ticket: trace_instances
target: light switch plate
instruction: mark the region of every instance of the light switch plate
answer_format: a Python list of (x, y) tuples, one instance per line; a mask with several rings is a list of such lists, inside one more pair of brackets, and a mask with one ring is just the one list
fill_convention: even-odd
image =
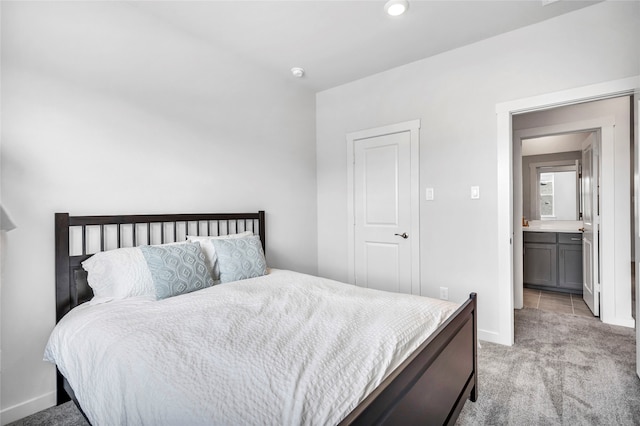
[(448, 300), (448, 287), (440, 287), (440, 299), (444, 300)]
[(433, 200), (434, 200), (434, 188), (433, 188), (429, 187), (431, 188), (426, 188), (426, 200), (430, 201)]
[(480, 197), (480, 193), (479, 186), (472, 186), (471, 189), (471, 199), (479, 199)]

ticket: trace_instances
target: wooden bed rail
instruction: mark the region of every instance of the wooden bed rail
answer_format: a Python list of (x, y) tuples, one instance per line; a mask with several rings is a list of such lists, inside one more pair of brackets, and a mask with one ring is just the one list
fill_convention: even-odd
[(407, 359), (395, 370), (360, 404), (340, 423), (341, 426), (352, 425), (403, 425), (422, 424), (437, 425), (454, 424), (466, 400), (477, 401), (477, 295), (473, 292), (467, 301), (444, 323)]

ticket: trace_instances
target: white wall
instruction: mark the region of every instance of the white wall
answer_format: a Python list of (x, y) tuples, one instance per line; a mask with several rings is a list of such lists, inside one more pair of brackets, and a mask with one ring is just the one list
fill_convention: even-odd
[(1, 179), (2, 201), (17, 226), (4, 241), (1, 319), (2, 325), (2, 424), (31, 413), (54, 403), (54, 367), (42, 361), (44, 346), (55, 321), (54, 294), (54, 211), (87, 214), (253, 211), (264, 209), (267, 213), (267, 258), (269, 265), (311, 273), (317, 273), (316, 212), (315, 111), (314, 94), (300, 89), (287, 73), (273, 75), (256, 73), (252, 63), (147, 16), (125, 2), (2, 2), (2, 126)]
[[(503, 102), (639, 74), (640, 28), (640, 2), (604, 2), (566, 15), (322, 92), (317, 95), (318, 241), (318, 268), (321, 275), (341, 280), (347, 278), (345, 133), (413, 119), (421, 119), (421, 195), (426, 187), (435, 187), (435, 201), (421, 201), (421, 247), (422, 295), (438, 297), (438, 286), (449, 286), (449, 299), (461, 301), (472, 291), (478, 292), (480, 337), (495, 341), (505, 326), (500, 323), (498, 304), (498, 199), (496, 104)], [(480, 185), (481, 200), (471, 200), (468, 194), (472, 185)]]

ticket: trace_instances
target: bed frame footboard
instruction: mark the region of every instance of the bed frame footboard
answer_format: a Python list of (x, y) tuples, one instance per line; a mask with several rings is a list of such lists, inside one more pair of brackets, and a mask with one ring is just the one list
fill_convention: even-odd
[(473, 292), (467, 301), (443, 324), (399, 367), (355, 409), (342, 421), (340, 425), (364, 425), (383, 424), (394, 425), (401, 424), (405, 425), (420, 424), (437, 425), (454, 424), (466, 400), (470, 399), (475, 402), (477, 398), (477, 318), (476, 313), (477, 297)]

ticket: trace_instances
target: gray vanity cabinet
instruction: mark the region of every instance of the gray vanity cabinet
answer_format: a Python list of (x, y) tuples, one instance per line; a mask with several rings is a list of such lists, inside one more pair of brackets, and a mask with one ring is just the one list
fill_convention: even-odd
[(558, 287), (581, 292), (583, 285), (583, 272), (582, 267), (583, 263), (582, 252), (582, 234), (578, 234), (558, 233)]
[(582, 289), (582, 233), (524, 232), (523, 282), (528, 287), (576, 293), (581, 293)]
[(557, 253), (556, 234), (543, 232), (539, 233), (524, 232), (524, 267), (523, 271), (525, 284), (529, 284), (548, 287), (557, 287)]

